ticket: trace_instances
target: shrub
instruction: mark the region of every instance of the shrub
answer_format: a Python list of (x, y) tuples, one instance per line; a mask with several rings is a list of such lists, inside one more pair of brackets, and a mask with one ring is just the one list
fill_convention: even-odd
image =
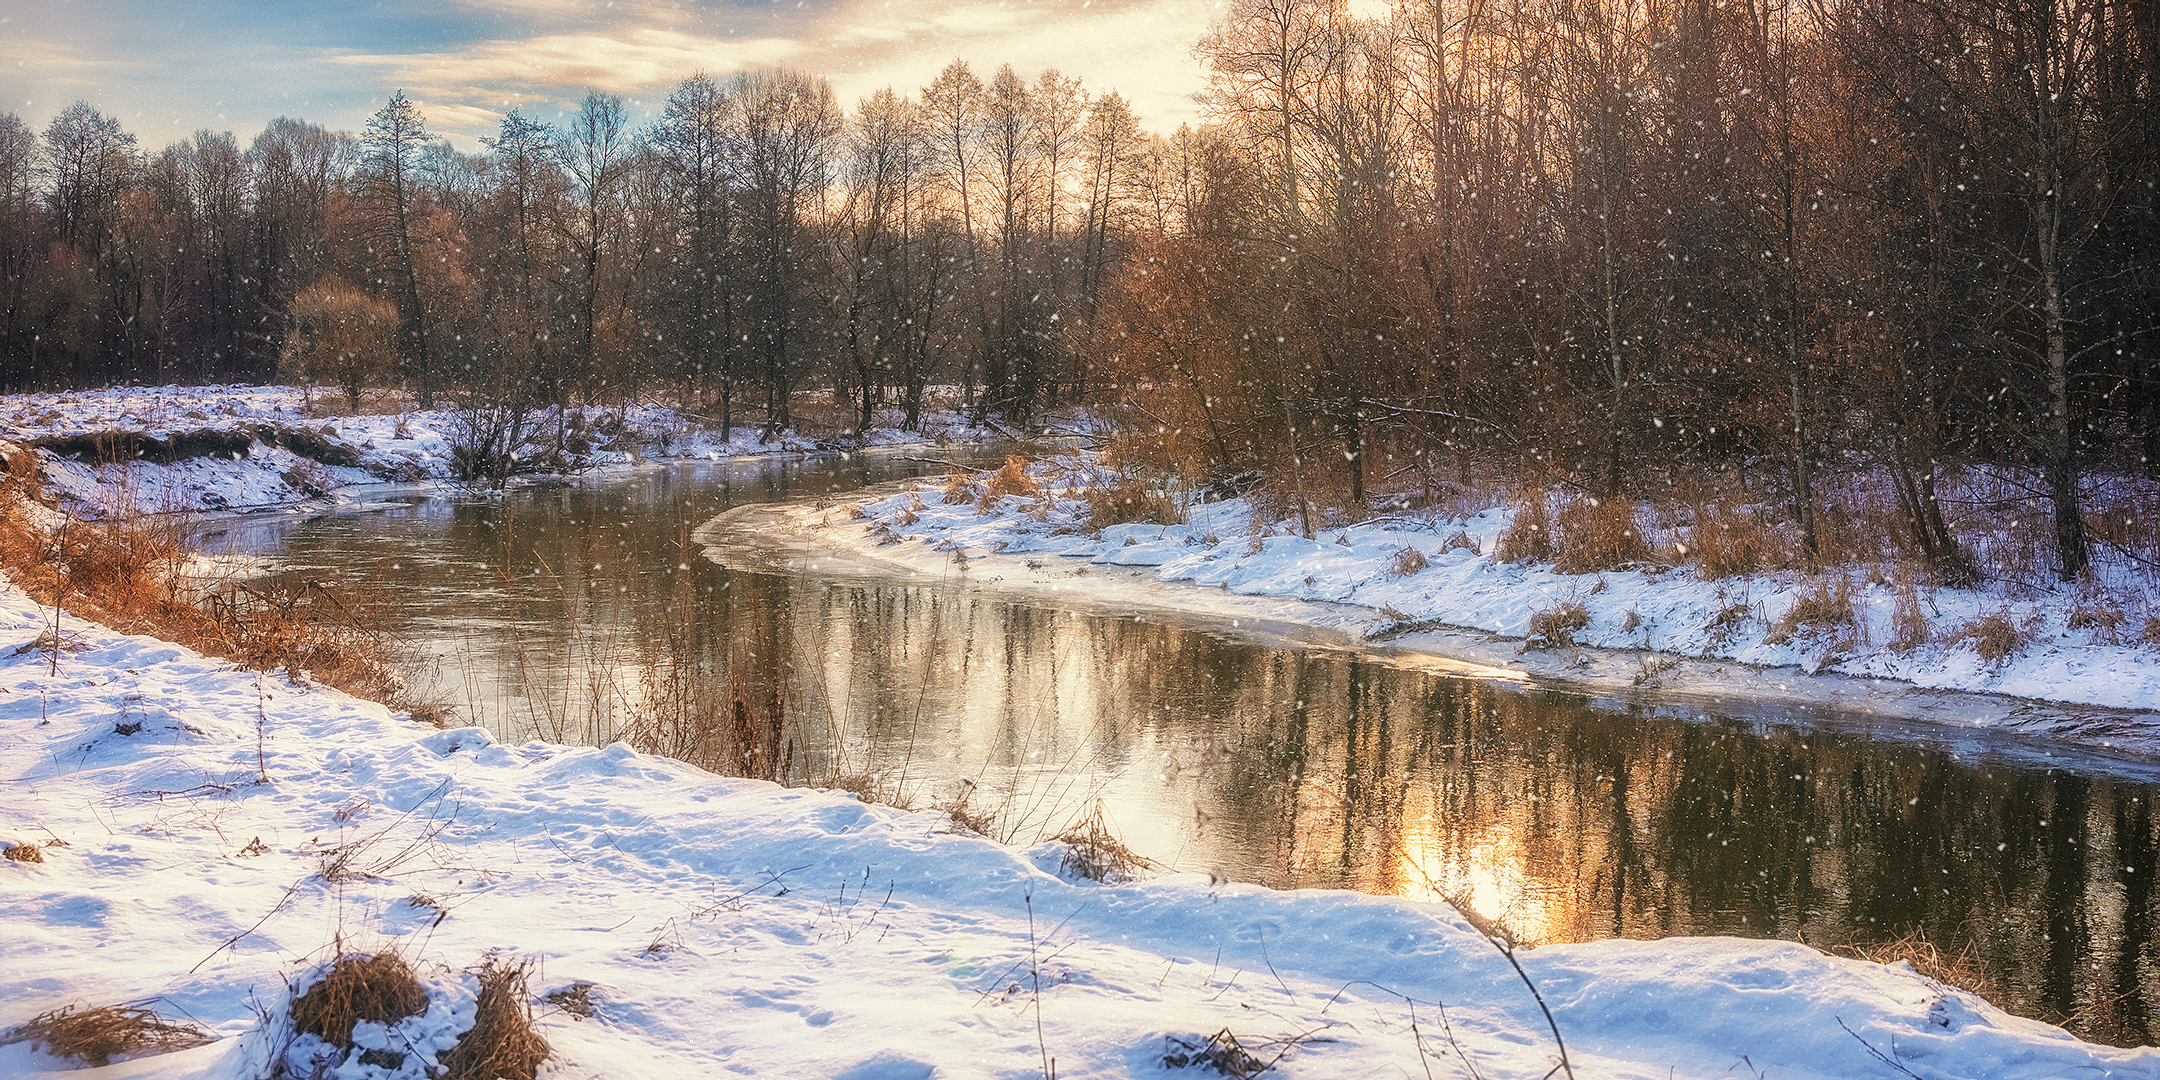
[(1586, 629), (1590, 621), (1586, 607), (1579, 602), (1569, 601), (1552, 608), (1540, 610), (1532, 614), (1524, 645), (1524, 649), (1537, 648), (1559, 649), (1573, 647), (1574, 633)]
[(2019, 651), (2027, 644), (2026, 634), (2004, 612), (1988, 613), (1968, 623), (1959, 630), (1952, 640), (1970, 640), (1983, 660), (1992, 663), (1999, 662)]
[(1553, 520), (1554, 570), (1566, 574), (1598, 573), (1649, 560), (1651, 553), (1632, 503), (1621, 499), (1584, 499), (1564, 505)]
[(72, 1005), (44, 1013), (0, 1036), (0, 1045), (29, 1041), (55, 1057), (76, 1059), (92, 1067), (103, 1067), (115, 1061), (170, 1052), (210, 1043), (214, 1038), (193, 1025), (161, 1018), (144, 1003), (116, 1005), (78, 1011)]
[(966, 505), (975, 503), (982, 497), (984, 486), (969, 473), (956, 471), (949, 476), (940, 503), (947, 505)]
[(442, 1080), (532, 1080), (551, 1049), (546, 1041), (533, 1027), (528, 988), (530, 961), (510, 961), (494, 956), (477, 971), (479, 989), (473, 1024), (442, 1059)]
[(370, 955), (350, 954), (340, 957), (318, 981), (292, 1003), (290, 1013), (295, 1031), (315, 1035), (336, 1047), (352, 1048), (351, 1032), (359, 1019), (389, 1025), (427, 1011), (427, 993), (403, 958), (393, 951)]

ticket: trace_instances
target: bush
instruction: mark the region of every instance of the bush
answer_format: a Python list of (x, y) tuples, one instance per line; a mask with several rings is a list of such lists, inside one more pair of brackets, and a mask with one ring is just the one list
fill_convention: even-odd
[(1598, 573), (1649, 560), (1651, 552), (1632, 503), (1623, 499), (1584, 499), (1564, 505), (1553, 520), (1554, 569), (1563, 574)]
[(1813, 590), (1801, 594), (1773, 629), (1773, 638), (1789, 639), (1794, 632), (1802, 628), (1822, 630), (1855, 624), (1855, 615), (1851, 602), (1850, 584), (1841, 577), (1834, 582), (1819, 582)]
[(1019, 455), (1009, 455), (1004, 465), (981, 484), (981, 491), (976, 503), (978, 511), (986, 513), (993, 509), (998, 500), (1008, 496), (1038, 497), (1042, 490), (1027, 470), (1029, 462)]

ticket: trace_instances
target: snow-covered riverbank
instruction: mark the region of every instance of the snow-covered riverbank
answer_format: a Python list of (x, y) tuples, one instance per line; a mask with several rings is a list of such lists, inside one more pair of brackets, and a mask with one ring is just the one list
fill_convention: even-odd
[[(1896, 644), (1897, 590), (1857, 571), (1818, 578), (1792, 573), (1702, 581), (1687, 569), (1648, 566), (1593, 575), (1558, 574), (1550, 565), (1504, 564), (1492, 554), (1512, 515), (1505, 506), (1431, 523), (1392, 519), (1300, 537), (1289, 523), (1259, 523), (1246, 499), (1192, 504), (1183, 525), (1125, 524), (1089, 531), (1084, 500), (1063, 485), (1092, 474), (1085, 458), (1034, 465), (1042, 494), (979, 499), (986, 473), (951, 503), (937, 484), (898, 484), (844, 505), (742, 509), (765, 544), (787, 537), (828, 562), (1056, 597), (1297, 629), (1306, 642), (1467, 661), (1472, 673), (1512, 680), (1543, 678), (1617, 697), (1691, 698), (1737, 709), (1769, 699), (1887, 716), (2051, 734), (2151, 755), (2160, 748), (2160, 647), (2123, 632), (2076, 624), (2082, 598), (2075, 588), (2011, 599), (1999, 588), (1929, 590), (1929, 619), (1943, 631), (1918, 644)], [(1953, 630), (2000, 611), (2016, 618), (2028, 643), (1992, 660)], [(1826, 629), (1792, 625), (1787, 616), (1804, 597), (1833, 588), (1837, 579), (1848, 592), (1853, 621)], [(1523, 648), (1538, 616), (1575, 606), (1581, 613), (1565, 647)]]
[[(93, 516), (131, 512), (228, 512), (282, 508), (327, 498), (343, 488), (388, 483), (444, 484), (452, 479), (453, 439), (462, 421), (455, 407), (328, 416), (308, 407), (331, 399), (293, 387), (179, 387), (129, 388), (0, 397), (0, 441), (35, 453), (43, 486), (77, 513)], [(647, 461), (714, 460), (754, 455), (817, 452), (828, 445), (790, 432), (762, 441), (757, 427), (739, 425), (723, 440), (709, 419), (656, 403), (620, 408), (587, 407), (561, 419), (548, 412), (534, 421), (545, 438), (529, 452), (553, 453), (558, 418), (565, 430), (559, 469), (589, 469)], [(918, 433), (877, 428), (868, 446), (908, 446), (971, 436), (961, 416), (948, 410), (931, 410)]]
[[(1548, 1076), (1559, 1055), (1539, 1006), (1496, 949), (1446, 908), (1346, 893), (1270, 891), (1189, 874), (1111, 885), (1059, 876), (1061, 847), (1016, 851), (956, 831), (944, 815), (860, 804), (849, 796), (718, 777), (619, 747), (502, 746), (477, 729), (432, 731), (373, 705), (67, 619), (59, 666), (34, 646), (51, 613), (0, 587), (0, 770), (10, 791), (0, 828), (43, 860), (0, 862), (0, 1028), (62, 1006), (141, 1000), (220, 1037), (208, 1046), (109, 1068), (107, 1076), (254, 1078), (280, 1053), (304, 1076), (313, 1037), (288, 1045), (280, 1023), (290, 990), (338, 949), (402, 949), (433, 991), (432, 1011), (367, 1037), (407, 1056), (397, 1068), (348, 1061), (336, 1076), (417, 1078), (472, 1010), (471, 968), (494, 951), (539, 960), (532, 987), (554, 1077), (742, 1075), (869, 1078), (1156, 1075), (1168, 1055), (1224, 1029), (1287, 1077)], [(2160, 1076), (2160, 1051), (2094, 1047), (1899, 968), (1829, 957), (1790, 942), (1689, 939), (1548, 946), (1519, 953), (1584, 1077), (1969, 1077)], [(0, 1047), (0, 1075), (29, 1075), (64, 1065), (22, 1044)]]

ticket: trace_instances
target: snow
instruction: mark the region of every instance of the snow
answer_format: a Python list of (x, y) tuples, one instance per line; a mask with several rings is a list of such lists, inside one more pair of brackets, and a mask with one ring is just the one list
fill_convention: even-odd
[[(1111, 885), (1058, 878), (1059, 849), (1013, 850), (958, 830), (945, 815), (860, 803), (849, 795), (719, 777), (618, 746), (502, 745), (480, 729), (431, 730), (379, 706), (62, 617), (68, 647), (58, 658), (32, 647), (52, 613), (0, 587), (0, 765), (9, 793), (0, 832), (45, 843), (43, 863), (0, 862), (0, 1026), (65, 1005), (147, 1000), (220, 1036), (209, 1046), (112, 1066), (100, 1075), (166, 1079), (260, 1077), (277, 1056), (305, 1076), (323, 1045), (282, 1029), (283, 1009), (340, 950), (398, 949), (418, 967), (432, 999), (423, 1017), (361, 1029), (361, 1042), (412, 1052), (401, 1067), (332, 1062), (339, 1077), (415, 1077), (470, 1019), (476, 966), (493, 953), (536, 960), (534, 997), (589, 984), (590, 1018), (539, 1001), (539, 1027), (555, 1051), (541, 1075), (921, 1077), (1207, 1075), (1162, 1067), (1165, 1053), (1225, 1029), (1287, 1077), (1546, 1076), (1559, 1057), (1539, 1004), (1495, 947), (1446, 907), (1337, 891), (1280, 892), (1174, 873)], [(1898, 1076), (1877, 1054), (1919, 1077), (2160, 1076), (2160, 1050), (2095, 1047), (1897, 967), (1830, 957), (1794, 943), (1724, 939), (1551, 945), (1517, 952), (1584, 1078)], [(23, 1043), (0, 1047), (0, 1075), (35, 1075), (67, 1066)]]
[[(1246, 499), (1191, 504), (1184, 525), (1126, 524), (1086, 530), (1084, 488), (1104, 474), (1085, 454), (1034, 464), (1044, 495), (946, 503), (936, 487), (896, 484), (838, 509), (750, 507), (718, 524), (734, 542), (798, 546), (825, 571), (910, 575), (1085, 603), (1194, 614), (1240, 626), (1299, 627), (1301, 643), (1468, 660), (1474, 673), (1519, 681), (1530, 677), (1611, 693), (1786, 699), (1881, 715), (2012, 728), (2149, 754), (2160, 752), (2160, 647), (2070, 625), (2081, 595), (2074, 589), (2017, 598), (2000, 587), (1934, 590), (1926, 600), (1934, 627), (1955, 628), (2000, 611), (2022, 624), (2033, 643), (2001, 660), (1983, 660), (1973, 641), (1943, 635), (1909, 650), (1895, 645), (1896, 588), (1856, 570), (1844, 574), (1857, 624), (1834, 631), (1778, 633), (1778, 624), (1802, 597), (1830, 582), (1793, 572), (1701, 581), (1688, 569), (1650, 566), (1590, 575), (1561, 574), (1548, 565), (1502, 564), (1492, 553), (1514, 514), (1504, 505), (1431, 523), (1398, 517), (1299, 536), (1294, 522), (1257, 521)], [(1580, 603), (1589, 621), (1566, 648), (1525, 649), (1535, 614)], [(1400, 574), (1397, 559), (1415, 550), (1425, 566)]]
[[(238, 432), (255, 435), (264, 429), (307, 433), (324, 445), (350, 454), (357, 465), (330, 465), (257, 438), (243, 456), (200, 455), (172, 463), (150, 460), (96, 466), (43, 448), (37, 451), (45, 485), (77, 513), (91, 517), (130, 512), (223, 512), (294, 507), (358, 486), (391, 483), (446, 483), (451, 477), (451, 437), (459, 420), (452, 407), (322, 417), (320, 411), (338, 399), (331, 392), (283, 386), (165, 386), (0, 396), (0, 443), (27, 444), (34, 440), (122, 431), (162, 440), (184, 432)], [(823, 448), (818, 441), (791, 432), (760, 441), (758, 427), (737, 425), (724, 441), (710, 420), (676, 408), (646, 402), (623, 408), (584, 407), (570, 425), (588, 448), (570, 454), (570, 467), (591, 468), (670, 460), (717, 460), (739, 456), (814, 452)], [(951, 409), (928, 409), (920, 432), (899, 432), (900, 413), (888, 410), (864, 445), (886, 448), (938, 443), (975, 434)], [(551, 436), (556, 416), (550, 410), (539, 416)]]

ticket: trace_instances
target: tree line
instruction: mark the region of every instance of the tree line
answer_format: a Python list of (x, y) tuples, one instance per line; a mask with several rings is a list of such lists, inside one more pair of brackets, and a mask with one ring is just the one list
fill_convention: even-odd
[(1357, 17), (1342, 0), (1234, 0), (1196, 51), (1210, 72), (1202, 126), (1144, 133), (1124, 100), (1056, 73), (978, 75), (957, 61), (912, 96), (881, 89), (844, 114), (823, 79), (786, 69), (684, 79), (651, 126), (633, 127), (618, 98), (594, 92), (560, 127), (512, 112), (478, 155), (454, 151), (399, 94), (356, 137), (281, 118), (246, 147), (207, 130), (151, 156), (92, 106), (72, 105), (40, 134), (0, 117), (0, 382), (9, 387), (292, 376), (347, 385), (394, 378), (426, 401), (449, 389), (557, 403), (670, 389), (722, 424), (789, 425), (791, 390), (830, 389), (864, 425), (886, 404), (918, 423), (926, 385), (957, 382), (976, 418), (1024, 426), (1042, 408), (1092, 395), (1122, 411), (1131, 455), (1217, 478), (1257, 471), (1298, 499), (1364, 507), (1368, 485), (1487, 463), (1603, 498), (1640, 497), (1684, 472), (1743, 468), (1770, 477), (1805, 550), (1813, 552), (1822, 471), (1862, 467), (1889, 478), (1913, 547), (1946, 579), (1972, 573), (1934, 494), (1946, 467), (1976, 460), (2024, 467), (2051, 519), (2060, 575), (2087, 569), (2083, 487), (2096, 470), (2151, 471), (2160, 459), (2160, 378), (2156, 378), (2160, 13), (2131, 0), (1398, 0), (1384, 17)]
[(12, 114), (0, 118), (0, 386), (13, 390), (87, 385), (299, 378), (360, 390), (394, 380), (429, 405), (444, 391), (478, 391), (545, 404), (677, 391), (726, 427), (750, 418), (770, 432), (790, 426), (790, 391), (828, 387), (854, 406), (863, 425), (888, 401), (915, 427), (932, 381), (959, 382), (975, 415), (1024, 426), (1038, 408), (1077, 397), (1088, 380), (1078, 332), (1156, 197), (1166, 145), (1142, 132), (1126, 100), (1050, 70), (1028, 80), (1004, 66), (986, 82), (957, 60), (915, 97), (880, 89), (846, 116), (823, 79), (784, 68), (682, 80), (652, 125), (633, 125), (620, 98), (595, 91), (559, 126), (513, 111), (473, 155), (432, 134), (417, 102), (395, 94), (356, 136), (281, 117), (243, 148), (231, 134), (205, 130), (151, 155), (114, 119), (78, 101), (36, 134)]

